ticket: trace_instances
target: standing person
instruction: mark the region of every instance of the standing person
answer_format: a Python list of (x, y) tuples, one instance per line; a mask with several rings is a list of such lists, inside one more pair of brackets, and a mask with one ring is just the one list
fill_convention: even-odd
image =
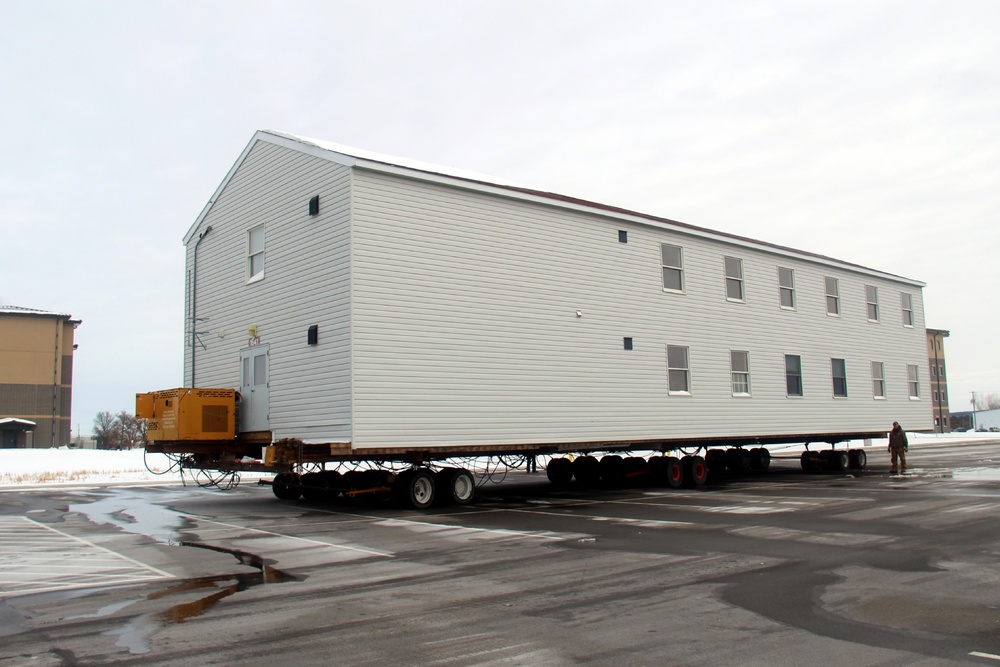
[[(891, 458), (891, 466), (890, 473), (894, 474), (898, 472), (906, 472), (907, 468), (905, 452), (908, 450), (908, 441), (905, 433), (897, 422), (893, 422), (893, 427), (889, 434), (889, 441), (888, 448)], [(897, 468), (897, 458), (899, 463)]]

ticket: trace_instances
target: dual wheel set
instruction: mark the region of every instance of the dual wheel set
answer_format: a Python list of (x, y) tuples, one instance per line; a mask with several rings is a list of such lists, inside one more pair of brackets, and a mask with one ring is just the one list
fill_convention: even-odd
[(821, 451), (806, 451), (801, 454), (800, 463), (803, 471), (811, 472), (816, 471), (829, 471), (862, 470), (867, 466), (867, 453), (861, 449), (839, 450), (830, 449)]
[(434, 504), (444, 505), (451, 504), (464, 505), (470, 503), (475, 494), (475, 479), (470, 471), (460, 468), (445, 468), (435, 471), (428, 468), (412, 468), (404, 471), (376, 470), (353, 470), (342, 473), (338, 471), (319, 471), (302, 474), (291, 472), (280, 473), (272, 480), (272, 489), (275, 496), (284, 500), (295, 500), (301, 497), (310, 502), (318, 502), (334, 500), (341, 496), (348, 498), (364, 496), (383, 499), (392, 499), (400, 504), (418, 509), (425, 509)]
[(575, 480), (580, 486), (591, 487), (601, 484), (614, 487), (631, 486), (656, 486), (676, 488), (686, 485), (693, 486), (702, 485), (707, 481), (708, 469), (705, 459), (699, 456), (685, 456), (679, 459), (671, 456), (652, 456), (647, 459), (637, 456), (624, 457), (613, 454), (598, 458), (588, 455), (573, 458), (553, 458), (546, 467), (547, 478), (554, 484), (565, 485)]

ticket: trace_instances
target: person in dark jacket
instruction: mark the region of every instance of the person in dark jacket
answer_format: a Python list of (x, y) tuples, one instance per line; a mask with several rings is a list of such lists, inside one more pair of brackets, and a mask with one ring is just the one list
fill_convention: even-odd
[[(908, 449), (908, 441), (905, 433), (898, 422), (893, 422), (893, 427), (889, 434), (889, 440), (888, 449), (891, 459), (891, 466), (890, 473), (894, 474), (898, 472), (906, 472), (907, 468), (906, 459), (906, 452)], [(899, 464), (897, 467), (897, 459)]]

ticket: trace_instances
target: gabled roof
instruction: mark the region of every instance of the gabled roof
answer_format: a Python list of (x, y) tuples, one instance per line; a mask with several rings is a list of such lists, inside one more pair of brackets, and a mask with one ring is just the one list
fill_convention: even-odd
[(259, 130), (254, 135), (183, 239), (185, 246), (194, 237), (211, 208), (258, 141), (263, 141), (321, 158), (348, 167), (365, 169), (514, 198), (650, 226), (802, 259), (898, 281), (917, 287), (924, 287), (926, 283), (814, 253), (724, 232), (717, 231), (669, 219), (555, 193), (536, 190), (475, 173), (387, 155), (325, 141), (269, 130)]
[(81, 323), (81, 320), (74, 320), (70, 314), (16, 306), (0, 306), (0, 314), (9, 314), (26, 316), (45, 317), (63, 319), (68, 320), (73, 323), (77, 324)]
[(36, 422), (24, 419), (16, 418), (0, 418), (0, 430), (32, 430), (37, 426)]

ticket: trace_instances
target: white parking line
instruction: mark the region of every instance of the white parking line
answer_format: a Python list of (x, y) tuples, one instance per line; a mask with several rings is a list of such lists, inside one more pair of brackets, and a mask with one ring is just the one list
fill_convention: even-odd
[(35, 593), (99, 586), (119, 585), (173, 577), (174, 575), (27, 517), (0, 517), (0, 598)]
[(971, 656), (995, 660), (1000, 661), (1000, 655), (986, 653), (974, 651), (969, 653), (970, 657)]
[(394, 554), (368, 549), (307, 538), (299, 537), (282, 533), (253, 528), (245, 526), (240, 526), (202, 517), (190, 516), (189, 518), (196, 521), (212, 523), (234, 529), (257, 533), (299, 541), (335, 549), (339, 549), (353, 551), (371, 555), (390, 558), (394, 557)]

